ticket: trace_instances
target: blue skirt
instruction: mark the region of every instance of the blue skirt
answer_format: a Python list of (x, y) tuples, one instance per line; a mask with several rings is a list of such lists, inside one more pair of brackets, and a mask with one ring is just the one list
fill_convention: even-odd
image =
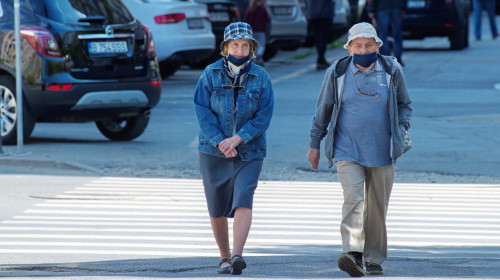
[(242, 161), (239, 156), (232, 158), (223, 158), (203, 153), (199, 153), (199, 160), (200, 168), (209, 215), (214, 218), (223, 217), (234, 218), (234, 209), (238, 207), (243, 207), (252, 209), (254, 193), (257, 187), (259, 176), (262, 168), (263, 160), (259, 159), (250, 161)]

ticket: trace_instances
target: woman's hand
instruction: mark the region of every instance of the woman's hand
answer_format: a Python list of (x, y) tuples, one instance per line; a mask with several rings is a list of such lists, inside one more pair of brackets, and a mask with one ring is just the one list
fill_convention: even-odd
[(233, 137), (227, 138), (219, 143), (218, 146), (219, 150), (228, 158), (232, 158), (236, 156), (237, 156), (238, 152), (237, 153), (236, 147), (243, 142), (241, 138), (237, 135), (234, 135)]

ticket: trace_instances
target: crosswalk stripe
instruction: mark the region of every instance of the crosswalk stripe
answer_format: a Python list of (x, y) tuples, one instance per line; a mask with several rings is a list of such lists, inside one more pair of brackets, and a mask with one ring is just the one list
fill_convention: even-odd
[[(104, 177), (57, 195), (46, 197), (35, 197), (42, 200), (22, 214), (0, 223), (0, 252), (13, 254), (64, 254), (165, 256), (218, 256), (218, 251), (211, 230), (201, 181), (191, 179), (131, 178)], [(452, 247), (500, 247), (500, 186), (492, 184), (404, 184), (396, 183), (393, 189), (387, 220), (390, 250), (413, 254), (425, 247), (435, 251), (447, 252)], [(302, 246), (341, 246), (339, 227), (343, 198), (341, 185), (336, 182), (303, 182), (261, 181), (256, 192), (254, 202), (254, 221), (246, 247), (248, 256), (303, 254)], [(487, 254), (479, 249), (476, 254)], [(232, 227), (232, 218), (228, 223)]]

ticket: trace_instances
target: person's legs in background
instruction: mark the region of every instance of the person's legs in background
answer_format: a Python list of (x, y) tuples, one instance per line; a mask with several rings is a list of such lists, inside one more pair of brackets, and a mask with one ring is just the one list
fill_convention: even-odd
[(389, 21), (390, 17), (389, 11), (385, 10), (377, 12), (377, 17), (376, 21), (377, 25), (376, 27), (378, 30), (378, 35), (380, 39), (381, 39), (383, 43), (381, 47), (380, 48), (380, 54), (385, 55), (390, 55), (390, 50), (388, 42)]
[(311, 19), (310, 22), (312, 25), (313, 30), (315, 34), (315, 41), (317, 53), (317, 70), (323, 70), (329, 67), (330, 65), (326, 60), (325, 55), (329, 38), (330, 29), (332, 22), (332, 18), (323, 18), (319, 19)]
[(390, 21), (392, 30), (392, 34), (394, 41), (393, 49), (394, 53), (394, 55), (397, 59), (400, 64), (404, 66), (404, 65), (402, 61), (403, 45), (402, 28), (402, 11), (399, 9), (394, 9), (390, 10)]
[(477, 40), (481, 40), (481, 32), (482, 14), (483, 7), (480, 0), (473, 0), (473, 19), (474, 23), (475, 39)]
[(254, 32), (253, 34), (255, 39), (259, 42), (259, 46), (255, 52), (256, 60), (255, 62), (259, 65), (262, 66), (264, 66), (264, 61), (263, 56), (265, 51), (266, 39), (266, 33), (262, 32)]
[(499, 35), (496, 23), (495, 6), (495, 1), (493, 0), (491, 1), (485, 1), (484, 4), (484, 8), (486, 9), (488, 16), (490, 25), (490, 29), (492, 34), (492, 38), (494, 39), (499, 36)]

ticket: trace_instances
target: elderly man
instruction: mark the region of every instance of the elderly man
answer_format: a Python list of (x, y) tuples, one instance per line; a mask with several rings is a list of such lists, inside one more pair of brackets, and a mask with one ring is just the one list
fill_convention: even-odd
[[(409, 149), (410, 143), (407, 131), (410, 126), (411, 109), (402, 67), (394, 57), (384, 56), (378, 53), (382, 42), (371, 24), (362, 22), (351, 27), (348, 34), (348, 41), (344, 46), (351, 55), (338, 59), (326, 72), (312, 125), (310, 147), (307, 157), (314, 169), (318, 168), (320, 156), (320, 142), (326, 136), (325, 149), (330, 168), (335, 163), (344, 195), (341, 226), (343, 252), (338, 259), (338, 267), (353, 277), (359, 277), (368, 274), (382, 274), (382, 262), (387, 258), (386, 214), (394, 177), (394, 166), (396, 159)], [(363, 267), (363, 258), (366, 271)]]

